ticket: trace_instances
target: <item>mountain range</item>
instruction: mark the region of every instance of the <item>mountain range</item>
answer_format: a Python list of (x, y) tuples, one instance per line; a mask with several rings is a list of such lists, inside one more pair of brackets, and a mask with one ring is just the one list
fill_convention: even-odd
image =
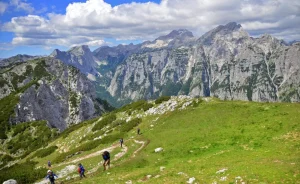
[(63, 130), (71, 125), (101, 114), (113, 108), (108, 104), (118, 107), (140, 99), (155, 99), (161, 96), (167, 96), (188, 95), (194, 97), (216, 97), (223, 100), (236, 100), (266, 102), (300, 102), (300, 43), (287, 44), (283, 41), (266, 34), (258, 38), (253, 38), (238, 24), (233, 22), (217, 27), (198, 38), (194, 37), (193, 33), (185, 29), (175, 30), (152, 41), (148, 41), (138, 44), (120, 45), (112, 47), (103, 46), (91, 52), (87, 45), (74, 47), (67, 51), (54, 50), (48, 57), (42, 57), (23, 55), (18, 55), (1, 61), (0, 69), (0, 98), (3, 102), (10, 101), (13, 96), (16, 102), (11, 104), (10, 109), (5, 107), (3, 123), (7, 122), (8, 117), (11, 124), (37, 120), (47, 120), (50, 126)]
[(65, 63), (77, 67), (91, 79), (96, 85), (97, 93), (100, 98), (106, 99), (116, 107), (140, 99), (153, 99), (165, 95), (211, 96), (226, 100), (240, 100), (266, 102), (274, 102), (278, 101), (295, 102), (300, 101), (300, 43), (287, 44), (283, 41), (266, 34), (258, 38), (253, 38), (238, 24), (233, 22), (225, 25), (221, 25), (206, 33), (198, 39), (190, 31), (183, 29), (173, 31), (167, 35), (161, 36), (154, 40), (135, 45), (119, 45), (114, 47), (104, 46), (91, 52), (88, 46), (75, 47), (65, 52), (56, 50), (49, 56), (59, 59)]

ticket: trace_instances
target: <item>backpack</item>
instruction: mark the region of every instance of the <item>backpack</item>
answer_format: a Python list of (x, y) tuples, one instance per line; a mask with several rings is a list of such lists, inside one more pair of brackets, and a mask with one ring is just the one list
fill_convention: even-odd
[(81, 173), (81, 168), (79, 166), (78, 171), (78, 173)]
[(105, 160), (108, 159), (110, 159), (110, 153), (107, 151), (105, 151), (103, 157)]

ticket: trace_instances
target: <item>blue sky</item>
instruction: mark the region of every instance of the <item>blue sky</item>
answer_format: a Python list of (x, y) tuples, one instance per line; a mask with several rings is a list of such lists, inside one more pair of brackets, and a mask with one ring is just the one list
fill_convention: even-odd
[[(0, 2), (9, 4), (6, 10), (3, 14), (0, 14), (0, 24), (10, 21), (13, 17), (26, 16), (29, 14), (36, 14), (45, 17), (49, 13), (57, 13), (62, 14), (66, 13), (66, 8), (70, 3), (79, 2), (86, 2), (86, 0), (37, 0), (17, 1), (19, 2), (23, 2), (28, 4), (35, 10), (31, 12), (25, 9), (18, 8), (14, 5), (9, 5), (13, 1), (9, 0), (1, 0)], [(18, 54), (41, 55), (46, 55), (50, 54), (53, 49), (43, 47), (40, 45), (36, 46), (28, 45), (21, 45), (19, 46), (12, 46), (0, 48), (0, 58), (5, 58), (13, 56)], [(8, 32), (0, 31), (0, 43), (11, 43), (14, 36), (14, 32)], [(114, 6), (126, 3), (130, 3), (134, 1), (128, 0), (108, 0), (104, 1)], [(122, 42), (111, 39), (106, 39), (110, 42), (115, 45), (115, 44), (126, 43), (126, 44), (133, 43), (139, 43), (141, 40), (129, 40), (131, 41), (123, 40)], [(55, 49), (56, 48), (63, 50), (67, 50), (70, 48), (66, 46), (55, 45)], [(141, 2), (139, 3), (149, 2), (149, 0), (136, 0), (133, 2)], [(159, 3), (159, 0), (152, 0), (152, 2)], [(92, 46), (91, 49), (96, 49), (98, 46)]]
[(300, 40), (300, 0), (290, 0), (288, 4), (283, 0), (230, 0), (226, 1), (222, 0), (133, 0), (0, 0), (0, 58), (5, 58), (18, 54), (41, 55), (49, 55), (55, 48), (66, 50), (73, 46), (84, 44), (88, 45), (92, 50), (103, 45), (114, 45), (121, 44), (138, 43), (145, 40), (151, 40), (161, 35), (166, 34), (172, 30), (183, 28), (191, 30), (196, 36), (200, 36), (218, 25), (234, 21), (241, 24), (246, 31), (252, 36), (259, 36), (265, 33), (287, 41)]

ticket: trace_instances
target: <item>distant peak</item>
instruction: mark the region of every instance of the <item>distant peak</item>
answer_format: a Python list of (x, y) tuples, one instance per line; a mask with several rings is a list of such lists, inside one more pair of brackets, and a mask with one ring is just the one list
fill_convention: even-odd
[(193, 37), (193, 33), (186, 29), (177, 29), (179, 30), (174, 30), (170, 32), (167, 36), (175, 37), (174, 36), (176, 37), (177, 36), (186, 36)]
[(242, 27), (241, 25), (236, 23), (237, 22), (231, 22), (227, 24), (223, 27), (226, 28), (229, 30), (233, 30), (238, 29)]
[(193, 33), (186, 29), (177, 29), (179, 30), (174, 30), (172, 31), (168, 34), (164, 36), (161, 36), (157, 39), (160, 40), (164, 40), (178, 38), (193, 37), (194, 37), (193, 34)]
[(88, 45), (79, 45), (81, 46), (76, 46), (72, 47), (69, 51), (76, 50), (80, 50), (78, 49), (85, 50), (90, 50)]
[(54, 57), (60, 53), (62, 52), (58, 49), (54, 49), (52, 53), (51, 52), (50, 57)]

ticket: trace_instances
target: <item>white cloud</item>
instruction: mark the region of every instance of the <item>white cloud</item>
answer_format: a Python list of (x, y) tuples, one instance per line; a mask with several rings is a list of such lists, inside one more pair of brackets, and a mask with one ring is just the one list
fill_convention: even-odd
[(6, 10), (8, 6), (8, 4), (3, 2), (0, 2), (0, 14), (3, 14)]
[(34, 12), (34, 8), (32, 7), (30, 3), (23, 2), (22, 0), (10, 0), (10, 5), (16, 7), (16, 10), (23, 10), (29, 13), (30, 13)]
[[(2, 26), (2, 30), (14, 32), (16, 36), (11, 43), (18, 45), (45, 45), (52, 44), (68, 46), (83, 44), (94, 46), (106, 44), (103, 38), (114, 38), (118, 40), (129, 40), (140, 39), (142, 40), (153, 39), (174, 29), (185, 28), (193, 31), (196, 36), (201, 36), (204, 32), (208, 31), (218, 25), (234, 21), (240, 23), (250, 34), (255, 36), (264, 33), (269, 33), (287, 39), (295, 38), (299, 39), (300, 17), (300, 0), (290, 0), (288, 3), (283, 0), (230, 0), (226, 1), (222, 0), (163, 0), (158, 4), (150, 2), (146, 3), (129, 3), (113, 7), (102, 0), (88, 0), (83, 3), (76, 2), (69, 4), (66, 10), (66, 14), (49, 14), (47, 18), (30, 15), (23, 17), (16, 17)], [(14, 0), (12, 1), (20, 3), (20, 0)]]

